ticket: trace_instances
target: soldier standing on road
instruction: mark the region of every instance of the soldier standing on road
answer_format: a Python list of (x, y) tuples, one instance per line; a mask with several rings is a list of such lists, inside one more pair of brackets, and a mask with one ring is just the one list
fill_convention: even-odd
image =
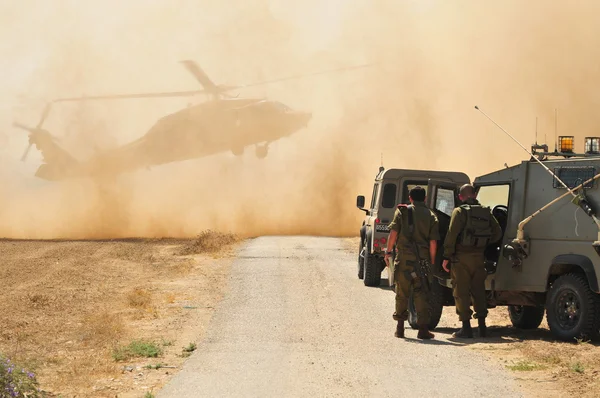
[[(446, 272), (450, 272), (453, 286), (453, 295), (455, 299), (456, 310), (463, 327), (452, 336), (462, 338), (473, 338), (473, 333), (470, 322), (473, 312), (470, 307), (471, 297), (475, 311), (474, 318), (478, 319), (480, 337), (485, 337), (487, 332), (485, 320), (488, 314), (485, 287), (485, 281), (487, 277), (484, 260), (484, 251), (488, 245), (498, 241), (502, 235), (501, 227), (489, 208), (481, 206), (477, 200), (474, 187), (468, 183), (460, 188), (459, 199), (464, 203), (453, 210), (449, 228), (444, 244), (444, 260), (442, 266)], [(451, 270), (447, 267), (451, 261)]]
[[(421, 339), (430, 339), (435, 336), (429, 332), (428, 326), (430, 322), (431, 312), (429, 299), (423, 290), (422, 281), (416, 276), (415, 268), (419, 263), (410, 241), (411, 237), (415, 242), (419, 251), (419, 258), (424, 259), (431, 259), (432, 264), (435, 259), (437, 248), (437, 242), (440, 238), (438, 220), (434, 213), (429, 210), (424, 203), (426, 194), (424, 188), (417, 186), (409, 191), (410, 206), (399, 205), (395, 213), (393, 220), (389, 226), (390, 230), (385, 258), (387, 266), (389, 266), (389, 259), (395, 244), (397, 249), (394, 273), (396, 299), (395, 312), (392, 319), (398, 321), (395, 336), (399, 338), (404, 338), (404, 323), (408, 318), (408, 300), (412, 285), (419, 329), (417, 337)], [(412, 217), (408, 214), (412, 211)], [(412, 219), (413, 225), (409, 225)]]

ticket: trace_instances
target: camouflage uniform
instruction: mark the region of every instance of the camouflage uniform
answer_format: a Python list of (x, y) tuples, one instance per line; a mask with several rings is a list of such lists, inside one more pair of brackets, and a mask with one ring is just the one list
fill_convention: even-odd
[[(419, 324), (429, 324), (431, 315), (429, 299), (423, 290), (419, 279), (413, 279), (410, 274), (414, 271), (414, 264), (418, 261), (413, 251), (413, 247), (408, 238), (409, 232), (408, 207), (400, 207), (396, 210), (393, 220), (389, 226), (390, 230), (395, 230), (398, 234), (396, 245), (397, 253), (394, 264), (394, 274), (396, 298), (396, 305), (393, 317), (395, 321), (406, 321), (408, 317), (408, 299), (410, 294), (411, 284), (414, 292), (414, 300)], [(437, 217), (421, 202), (414, 202), (413, 219), (413, 238), (419, 249), (421, 259), (430, 260), (429, 247), (430, 240), (440, 240), (438, 221)]]
[[(474, 318), (485, 319), (488, 313), (485, 289), (485, 281), (487, 277), (484, 261), (484, 252), (485, 248), (467, 247), (460, 245), (459, 238), (467, 223), (467, 213), (464, 208), (458, 207), (453, 210), (448, 232), (444, 244), (444, 257), (452, 260), (451, 271), (451, 276), (453, 287), (453, 295), (455, 299), (456, 311), (461, 321), (465, 322), (470, 320), (473, 313), (470, 307), (472, 298), (475, 314)], [(502, 237), (502, 230), (494, 216), (490, 215), (492, 234), (489, 243), (497, 242)], [(480, 205), (476, 199), (471, 198), (466, 200), (463, 204), (472, 205)]]

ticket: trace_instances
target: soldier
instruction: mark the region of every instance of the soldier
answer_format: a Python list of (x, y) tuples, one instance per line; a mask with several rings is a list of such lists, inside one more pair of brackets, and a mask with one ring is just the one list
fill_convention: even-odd
[(399, 205), (395, 213), (393, 220), (389, 226), (390, 230), (385, 258), (386, 265), (390, 267), (389, 258), (395, 244), (397, 249), (394, 272), (396, 299), (395, 312), (392, 319), (398, 321), (395, 336), (399, 338), (404, 338), (404, 323), (408, 318), (408, 300), (412, 285), (419, 329), (417, 337), (421, 339), (430, 339), (435, 336), (428, 330), (431, 313), (428, 297), (423, 290), (423, 282), (416, 276), (415, 269), (418, 264), (418, 259), (411, 241), (413, 239), (419, 251), (419, 256), (422, 260), (431, 259), (432, 264), (435, 259), (437, 247), (437, 242), (440, 238), (439, 234), (438, 219), (425, 205), (425, 190), (418, 186), (410, 190), (409, 194), (410, 206)]
[[(473, 338), (473, 333), (470, 322), (473, 312), (470, 307), (472, 297), (475, 313), (474, 318), (478, 319), (480, 337), (485, 337), (487, 333), (485, 319), (488, 313), (485, 289), (485, 282), (487, 275), (484, 262), (484, 251), (489, 244), (496, 242), (501, 238), (502, 234), (501, 228), (488, 207), (484, 207), (477, 201), (474, 187), (467, 183), (460, 188), (459, 199), (464, 203), (453, 210), (449, 228), (444, 244), (444, 258), (442, 266), (446, 272), (450, 272), (453, 286), (453, 295), (455, 299), (456, 310), (463, 327), (452, 336), (462, 338)], [(452, 262), (451, 271), (447, 265)]]

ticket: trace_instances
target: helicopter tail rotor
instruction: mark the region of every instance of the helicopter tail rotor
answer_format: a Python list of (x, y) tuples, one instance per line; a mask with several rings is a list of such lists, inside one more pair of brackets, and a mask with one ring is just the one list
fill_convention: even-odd
[(32, 145), (31, 141), (25, 150), (20, 160), (23, 162), (26, 161), (28, 154), (32, 146)]
[(42, 127), (46, 119), (49, 114), (51, 107), (51, 103), (48, 103), (45, 107), (43, 111), (39, 121), (36, 127), (30, 127), (17, 122), (13, 122), (13, 126), (20, 129), (25, 130), (29, 132), (29, 144), (25, 150), (21, 158), (21, 161), (25, 161), (28, 155), (33, 144), (39, 141), (42, 137), (46, 137), (48, 139), (54, 140), (58, 139), (42, 128)]
[(51, 103), (47, 103), (43, 111), (37, 126), (36, 128), (40, 130), (49, 113), (51, 108)]

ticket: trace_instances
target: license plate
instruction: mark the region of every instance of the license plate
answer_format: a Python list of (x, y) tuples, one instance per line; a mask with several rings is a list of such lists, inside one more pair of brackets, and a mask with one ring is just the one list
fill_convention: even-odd
[(375, 230), (379, 232), (389, 232), (389, 228), (388, 225), (384, 224), (378, 224), (377, 226), (376, 224)]

